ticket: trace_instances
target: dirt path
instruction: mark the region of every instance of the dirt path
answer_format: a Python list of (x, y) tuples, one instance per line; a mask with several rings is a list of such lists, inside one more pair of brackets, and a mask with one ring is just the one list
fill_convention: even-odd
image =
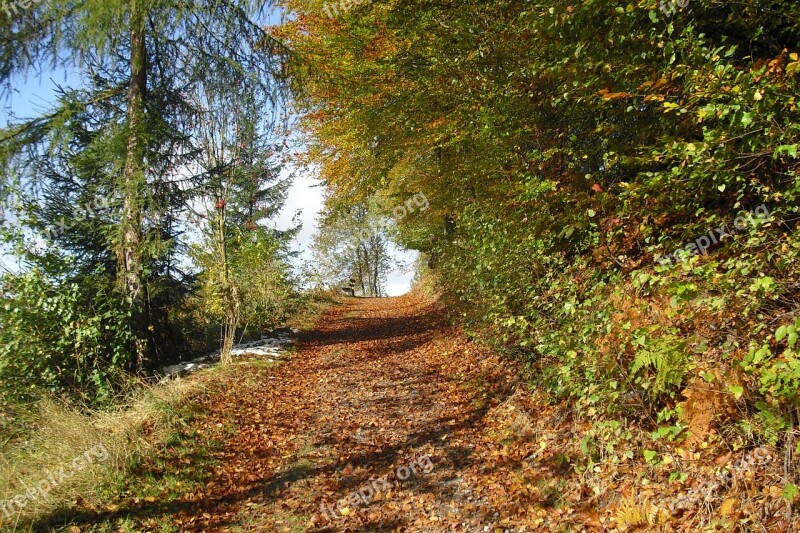
[[(164, 440), (154, 429), (156, 446), (122, 481), (122, 487), (107, 487), (105, 503), (75, 502), (81, 514), (62, 518), (68, 533), (265, 531), (270, 532), (422, 532), (517, 533), (541, 531), (701, 531), (734, 530), (741, 504), (751, 524), (777, 524), (768, 528), (741, 528), (754, 531), (788, 531), (778, 505), (782, 485), (752, 485), (754, 470), (734, 480), (717, 517), (707, 505), (673, 511), (671, 506), (694, 485), (673, 482), (674, 473), (684, 468), (697, 482), (720, 478), (719, 467), (730, 462), (733, 454), (720, 447), (707, 453), (664, 450), (663, 466), (648, 462), (643, 452), (653, 445), (652, 429), (612, 420), (595, 422), (568, 398), (556, 403), (543, 390), (526, 387), (515, 364), (466, 340), (459, 330), (449, 325), (436, 306), (419, 295), (393, 299), (350, 299), (329, 311), (312, 331), (301, 335), (294, 356), (280, 365), (256, 358), (194, 375), (193, 389), (204, 391), (176, 408), (177, 431)], [(694, 463), (674, 464), (682, 459), (687, 454)]]
[[(191, 508), (175, 517), (183, 530), (340, 531), (522, 531), (508, 509), (498, 508), (486, 494), (496, 490), (486, 472), (497, 470), (504, 461), (481, 444), (486, 442), (486, 413), (509, 397), (512, 371), (464, 340), (456, 331), (446, 325), (434, 307), (415, 296), (386, 300), (351, 299), (327, 314), (314, 331), (300, 336), (297, 354), (258, 387), (230, 385), (225, 401), (211, 407), (221, 426), (231, 426), (215, 481)], [(501, 496), (499, 501), (514, 502)]]

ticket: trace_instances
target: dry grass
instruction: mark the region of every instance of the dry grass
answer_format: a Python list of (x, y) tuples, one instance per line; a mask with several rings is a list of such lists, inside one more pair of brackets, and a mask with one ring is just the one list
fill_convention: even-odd
[[(0, 529), (16, 531), (30, 530), (33, 525), (58, 512), (71, 508), (76, 502), (97, 500), (97, 488), (123, 474), (136, 459), (146, 453), (152, 442), (158, 442), (161, 435), (165, 435), (176, 416), (176, 409), (182, 404), (201, 386), (197, 380), (174, 380), (147, 387), (140, 385), (127, 402), (112, 411), (77, 410), (51, 399), (41, 400), (34, 423), (35, 429), (26, 440), (10, 444), (0, 451), (0, 506), (15, 499), (25, 503), (9, 509), (0, 509)], [(37, 492), (36, 488), (40, 486), (46, 490)]]
[(292, 316), (286, 323), (287, 327), (294, 328), (303, 331), (313, 329), (319, 319), (326, 310), (339, 303), (341, 297), (331, 290), (317, 290), (308, 294), (301, 309)]

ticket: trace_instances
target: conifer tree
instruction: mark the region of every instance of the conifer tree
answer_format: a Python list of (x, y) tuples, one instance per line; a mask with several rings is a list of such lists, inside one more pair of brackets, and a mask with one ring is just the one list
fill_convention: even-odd
[[(31, 165), (70, 145), (77, 130), (88, 130), (92, 146), (100, 150), (97, 166), (107, 181), (102, 185), (108, 196), (119, 199), (107, 236), (107, 247), (115, 258), (114, 270), (119, 291), (129, 302), (135, 339), (136, 369), (152, 365), (154, 332), (150, 287), (155, 268), (172, 249), (170, 229), (164, 234), (166, 212), (175, 223), (176, 202), (187, 201), (198, 182), (191, 174), (198, 160), (205, 157), (193, 149), (190, 139), (201, 113), (189, 98), (200, 84), (215, 76), (218, 83), (233, 72), (247, 73), (259, 111), (254, 128), (262, 131), (275, 127), (276, 107), (282, 99), (279, 71), (283, 51), (263, 29), (269, 15), (269, 2), (239, 0), (163, 2), (148, 0), (92, 0), (78, 4), (64, 0), (44, 0), (21, 12), (0, 12), (3, 23), (0, 33), (0, 80), (8, 91), (12, 81), (37, 68), (53, 69), (62, 68), (83, 74), (90, 87), (68, 93), (51, 112), (32, 120), (16, 121), (0, 136), (0, 159), (7, 179), (17, 175), (20, 187), (33, 195), (50, 185)], [(227, 91), (232, 94), (239, 90), (231, 79)], [(69, 181), (74, 176), (73, 168), (61, 176)]]

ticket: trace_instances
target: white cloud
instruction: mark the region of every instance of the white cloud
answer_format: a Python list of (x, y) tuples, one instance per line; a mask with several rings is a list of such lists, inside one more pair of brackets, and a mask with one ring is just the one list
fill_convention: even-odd
[[(285, 230), (295, 226), (298, 222), (302, 223), (302, 230), (296, 238), (295, 248), (306, 252), (311, 243), (313, 237), (317, 230), (317, 219), (324, 206), (324, 189), (320, 181), (308, 173), (298, 172), (291, 187), (287, 200), (281, 212), (274, 222), (278, 229)], [(282, 177), (287, 177), (292, 171), (285, 170)]]

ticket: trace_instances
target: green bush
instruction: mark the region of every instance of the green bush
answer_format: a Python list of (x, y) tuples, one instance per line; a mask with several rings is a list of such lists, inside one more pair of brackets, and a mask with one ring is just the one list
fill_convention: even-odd
[(35, 269), (20, 275), (7, 274), (0, 281), (3, 300), (0, 306), (0, 391), (8, 397), (17, 400), (32, 400), (44, 391), (75, 396), (91, 406), (111, 403), (120, 374), (129, 368), (132, 337), (128, 325), (128, 306), (118, 298), (101, 273), (88, 277), (85, 284), (52, 281)]

